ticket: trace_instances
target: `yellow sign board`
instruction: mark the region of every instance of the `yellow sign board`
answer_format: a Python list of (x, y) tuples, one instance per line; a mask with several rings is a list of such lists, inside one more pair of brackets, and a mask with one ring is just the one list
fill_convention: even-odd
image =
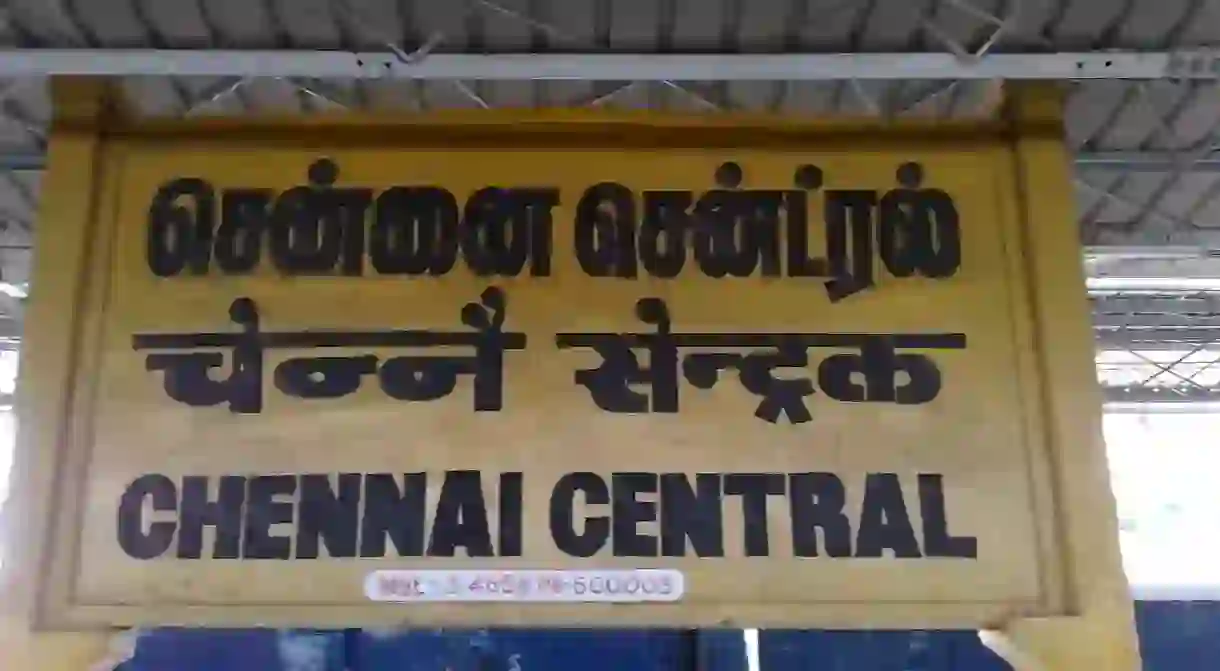
[(679, 128), (642, 144), (572, 129), (504, 127), (347, 137), (314, 130), (307, 143), (235, 132), (119, 133), (100, 142), (75, 307), (71, 358), (57, 441), (58, 499), (48, 512), (53, 546), (44, 565), (42, 608), (50, 623), (477, 624), (833, 626), (974, 626), (1015, 616), (1062, 613), (1068, 606), (1053, 453), (1044, 414), (1048, 396), (1027, 229), (1011, 137), (998, 133), (945, 139), (823, 134), (708, 143)]

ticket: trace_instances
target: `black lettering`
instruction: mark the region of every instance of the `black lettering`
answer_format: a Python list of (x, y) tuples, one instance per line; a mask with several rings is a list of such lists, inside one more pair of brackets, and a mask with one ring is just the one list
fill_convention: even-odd
[(375, 355), (360, 355), (349, 357), (322, 357), (294, 358), (283, 361), (275, 369), (273, 375), (275, 386), (286, 395), (300, 398), (324, 399), (339, 398), (358, 391), (364, 376), (376, 373), (378, 360)]
[(448, 190), (435, 186), (393, 187), (380, 194), (376, 201), (374, 218), (369, 237), (369, 249), (370, 261), (375, 271), (386, 276), (398, 274), (442, 276), (451, 271), (457, 258), (458, 246), (459, 212), (455, 197)]
[(978, 559), (977, 538), (972, 536), (955, 536), (950, 533), (947, 518), (943, 476), (939, 474), (918, 474), (918, 488), (926, 557), (944, 557)]
[(416, 557), (424, 555), (427, 478), (426, 473), (405, 473), (401, 491), (394, 475), (386, 473), (376, 473), (365, 475), (364, 516), (361, 523), (360, 542), (360, 557), (384, 557), (386, 553), (386, 537), (390, 538), (398, 555)]
[(331, 192), (331, 188), (338, 176), (338, 166), (328, 159), (320, 159), (311, 165), (308, 172), (310, 184), (289, 189), (278, 196), (273, 208), (270, 247), (273, 261), (280, 272), (291, 275), (312, 274), (328, 274), (334, 270), (345, 250), (344, 237), (346, 233), (343, 219), (340, 215), (341, 208)]
[(530, 274), (534, 277), (550, 277), (553, 248), (553, 209), (560, 203), (560, 190), (554, 186), (543, 188), (520, 188), (511, 190), (512, 198), (524, 209), (527, 220), (530, 246), (529, 254), (531, 267)]
[(468, 470), (464, 471), (447, 471), (436, 508), (428, 550), (428, 556), (454, 557), (458, 547), (464, 547), (468, 557), (494, 557), (490, 534), (488, 516), (479, 471)]
[(523, 472), (506, 472), (500, 474), (499, 487), (497, 556), (510, 557), (522, 555), (524, 514), (523, 507)]
[(921, 189), (924, 176), (920, 163), (907, 162), (897, 168), (896, 177), (901, 186), (887, 192), (880, 200), (877, 235), (880, 256), (888, 271), (896, 277), (908, 277), (916, 273), (929, 277), (939, 278), (952, 276), (960, 266), (961, 257), (959, 216), (952, 198), (940, 189)]
[[(941, 374), (935, 363), (924, 354), (898, 354), (891, 339), (885, 336), (868, 338), (861, 343), (859, 354), (837, 354), (827, 357), (818, 366), (819, 387), (830, 397), (841, 402), (887, 402), (908, 405), (916, 405), (929, 402), (938, 396), (942, 386)], [(907, 374), (905, 384), (898, 384), (899, 372)]]
[(826, 555), (832, 557), (851, 557), (852, 545), (850, 520), (844, 511), (846, 496), (844, 484), (836, 474), (813, 472), (789, 475), (793, 549), (796, 557), (819, 557), (818, 530), (822, 531)]
[(591, 277), (637, 278), (636, 247), (636, 216), (634, 196), (630, 189), (618, 183), (604, 182), (587, 188), (578, 203), (574, 227), (574, 240), (576, 257), (583, 271)]
[(694, 257), (702, 273), (706, 276), (719, 279), (729, 275), (748, 276), (753, 269), (756, 258), (751, 259), (748, 251), (740, 248), (738, 244), (739, 223), (738, 210), (738, 193), (722, 190), (713, 190), (705, 193), (695, 205), (693, 239)]
[[(338, 165), (324, 157), (309, 165), (307, 183), (277, 194), (266, 188), (224, 189), (216, 217), (216, 194), (209, 182), (196, 178), (177, 178), (161, 186), (149, 206), (147, 248), (149, 268), (160, 277), (206, 273), (213, 259), (225, 274), (248, 274), (260, 265), (265, 244), (274, 265), (284, 274), (363, 274), (366, 253), (378, 274), (446, 275), (461, 252), (469, 269), (478, 276), (520, 276), (528, 262), (530, 276), (547, 277), (552, 273), (553, 215), (561, 197), (558, 187), (482, 187), (459, 205), (453, 194), (438, 186), (394, 186), (377, 196), (371, 225), (366, 233), (366, 217), (374, 199), (373, 189), (337, 187)], [(683, 270), (689, 249), (702, 272), (709, 277), (749, 277), (757, 270), (765, 277), (829, 277), (826, 288), (833, 302), (874, 286), (873, 247), (892, 276), (952, 277), (961, 266), (961, 217), (953, 198), (943, 190), (924, 187), (924, 169), (918, 162), (903, 163), (895, 172), (898, 185), (881, 195), (871, 190), (825, 190), (822, 202), (827, 257), (815, 256), (810, 244), (810, 194), (824, 189), (824, 173), (816, 165), (802, 164), (793, 173), (793, 188), (779, 191), (742, 188), (744, 170), (731, 160), (717, 168), (717, 185), (697, 198), (687, 190), (646, 190), (638, 206), (631, 189), (617, 182), (601, 182), (586, 189), (575, 208), (575, 253), (583, 271), (594, 277), (636, 278), (641, 263), (649, 277), (673, 278)], [(786, 223), (781, 236), (781, 209)]]
[(643, 196), (643, 215), (638, 240), (639, 260), (644, 269), (650, 276), (660, 278), (672, 278), (678, 276), (685, 264), (687, 240), (691, 226), (689, 211), (693, 203), (693, 195), (688, 191), (644, 191)]
[(812, 421), (812, 416), (805, 402), (805, 398), (814, 394), (816, 390), (810, 379), (777, 377), (774, 372), (778, 368), (803, 368), (808, 365), (808, 353), (805, 347), (777, 341), (778, 347), (773, 351), (757, 351), (740, 359), (736, 366), (739, 371), (739, 380), (745, 389), (761, 399), (753, 414), (758, 418), (773, 424), (778, 422), (781, 417), (787, 417), (788, 422), (796, 424)]
[(826, 283), (826, 290), (831, 301), (836, 302), (856, 293), (869, 289), (874, 285), (872, 231), (873, 209), (877, 200), (876, 192), (867, 190), (831, 190), (826, 192), (825, 203), (826, 242), (831, 280)]
[(481, 277), (496, 276), (514, 277), (521, 274), (528, 259), (530, 250), (529, 213), (510, 191), (497, 187), (485, 187), (472, 194), (465, 204), (460, 239), (461, 249), (467, 265), (473, 273)]
[(293, 522), (295, 503), (291, 501), (277, 500), (277, 497), (293, 496), (297, 489), (297, 480), (294, 475), (259, 475), (249, 479), (249, 489), (246, 513), (246, 522), (242, 555), (242, 559), (269, 559), (286, 560), (291, 558), (292, 548), (292, 537), (272, 535), (271, 527), (278, 524), (289, 524)]
[(810, 249), (808, 213), (808, 192), (818, 191), (823, 186), (823, 173), (819, 167), (806, 164), (798, 167), (794, 174), (794, 183), (795, 189), (784, 192), (784, 207), (786, 220), (787, 256), (787, 277), (824, 277), (829, 275), (826, 258), (810, 257)]
[[(899, 369), (907, 374), (908, 383), (896, 387), (893, 397), (896, 403), (904, 405), (916, 405), (928, 403), (937, 397), (942, 387), (942, 376), (935, 362), (925, 355), (917, 354), (900, 354), (893, 357)], [(881, 375), (880, 369), (867, 370), (865, 375)]]
[(880, 199), (877, 226), (877, 239), (879, 255), (888, 272), (896, 278), (905, 278), (915, 274), (924, 261), (921, 257), (925, 250), (920, 245), (920, 234), (916, 229), (918, 225), (911, 211), (915, 194), (907, 189), (892, 189)]
[(784, 191), (750, 190), (742, 194), (741, 232), (746, 246), (754, 258), (750, 263), (751, 267), (756, 263), (761, 275), (765, 277), (780, 277), (783, 273), (783, 263), (781, 259), (780, 213), (784, 200)]
[(341, 235), (341, 245), (340, 270), (344, 275), (357, 277), (363, 275), (364, 265), (366, 220), (373, 196), (372, 190), (364, 188), (343, 188), (330, 190), (323, 201), (327, 217), (337, 220)]
[(761, 264), (763, 275), (774, 277), (780, 274), (779, 208), (783, 200), (782, 191), (738, 190), (745, 173), (737, 163), (730, 162), (721, 165), (716, 172), (718, 176), (730, 174), (741, 179), (724, 180), (716, 178), (721, 188), (708, 191), (699, 199), (695, 207), (694, 254), (701, 271), (709, 277), (750, 277)]
[(222, 192), (221, 219), (216, 233), (215, 248), (215, 260), (222, 272), (228, 274), (247, 274), (253, 272), (260, 262), (262, 253), (262, 240), (270, 225), (270, 208), (272, 200), (272, 191), (267, 189), (229, 189)]
[[(601, 354), (603, 361), (598, 368), (576, 370), (573, 380), (588, 389), (595, 404), (605, 411), (617, 413), (673, 413), (678, 411), (679, 399), (678, 375), (679, 355), (676, 339), (672, 337), (671, 320), (663, 298), (646, 297), (636, 300), (636, 315), (643, 322), (655, 327), (655, 334), (646, 335), (643, 345), (648, 351), (648, 367), (642, 367), (632, 348), (642, 346), (629, 344), (626, 334), (603, 333), (597, 334), (582, 334), (560, 333), (555, 336), (558, 348), (589, 347)], [(643, 393), (632, 386), (648, 384), (651, 393)], [(696, 374), (695, 379), (705, 381), (711, 376)]]
[(660, 523), (661, 555), (672, 557), (686, 557), (687, 538), (697, 557), (724, 557), (721, 474), (715, 473), (701, 473), (696, 475), (694, 488), (685, 473), (665, 473), (660, 476), (660, 498), (661, 506)]
[(153, 512), (178, 512), (178, 492), (174, 482), (166, 476), (159, 474), (146, 474), (133, 481), (123, 492), (117, 510), (117, 539), (120, 546), (127, 555), (135, 559), (148, 560), (164, 554), (172, 544), (177, 525), (176, 521), (161, 520), (149, 522), (146, 527), (144, 521), (144, 509), (146, 500)]
[(944, 278), (954, 276), (961, 265), (961, 236), (958, 210), (952, 198), (947, 192), (937, 189), (923, 189), (919, 196), (918, 208), (916, 212), (921, 221), (931, 221), (924, 225), (931, 233), (929, 242), (930, 252), (926, 257), (921, 270), (926, 277), (935, 278)]
[(716, 188), (704, 193), (694, 207), (694, 256), (700, 270), (709, 277), (750, 277), (762, 262), (764, 276), (773, 277), (780, 275), (780, 206), (784, 195), (780, 192), (766, 192), (762, 190), (740, 190), (745, 174), (738, 162), (727, 161), (716, 168)]
[(163, 371), (163, 389), (171, 399), (195, 407), (204, 407), (227, 403), (232, 413), (256, 414), (262, 411), (263, 341), (259, 329), (260, 320), (257, 305), (248, 297), (238, 297), (231, 303), (229, 311), (230, 320), (242, 329), (232, 342), (231, 370), (227, 378), (219, 379), (213, 375), (214, 369), (223, 367), (225, 357), (221, 352), (195, 351), (198, 334), (149, 335), (137, 334), (133, 336), (133, 348), (137, 350), (161, 348), (180, 351), (151, 353), (145, 357), (145, 368), (150, 371)]
[[(146, 255), (149, 268), (157, 277), (173, 277), (188, 269), (195, 275), (206, 275), (210, 263), (215, 212), (215, 195), (212, 186), (206, 181), (196, 178), (176, 178), (158, 189), (149, 207), (146, 246)], [(183, 201), (189, 202), (190, 207), (184, 206)]]
[(612, 546), (614, 557), (657, 557), (658, 541), (657, 536), (639, 532), (638, 524), (657, 521), (657, 503), (653, 501), (642, 501), (637, 497), (641, 494), (658, 494), (658, 475), (654, 473), (614, 473), (611, 478), (611, 485), (613, 505), (612, 522)]
[(594, 473), (586, 472), (567, 473), (555, 483), (549, 502), (549, 515), (551, 535), (556, 548), (570, 556), (577, 557), (592, 557), (603, 548), (610, 536), (610, 519), (606, 516), (586, 516), (582, 531), (577, 531), (574, 517), (575, 497), (577, 492), (583, 492), (585, 506), (609, 504), (611, 500), (609, 488), (603, 479)]
[(724, 476), (724, 495), (740, 496), (742, 504), (744, 543), (746, 556), (769, 556), (768, 508), (768, 496), (785, 494), (785, 478), (783, 474), (773, 473), (731, 473)]
[(320, 541), (326, 545), (328, 557), (355, 557), (357, 552), (362, 476), (357, 473), (343, 473), (338, 475), (338, 491), (333, 487), (330, 476), (323, 474), (302, 475), (300, 481), (300, 504), (297, 528), (295, 556), (302, 559), (318, 558)]
[(202, 557), (203, 531), (205, 526), (215, 526), (214, 546), (210, 557), (217, 559), (237, 559), (240, 555), (243, 524), (243, 511), (245, 506), (247, 479), (241, 476), (220, 476), (217, 501), (209, 500), (209, 476), (184, 476), (182, 482), (179, 516), (179, 531), (177, 555), (181, 559), (198, 559)]
[(807, 194), (803, 191), (792, 190), (785, 193), (786, 230), (787, 246), (787, 276), (792, 277), (822, 277), (827, 275), (826, 259), (810, 257), (809, 245), (808, 202)]
[(908, 514), (899, 477), (893, 473), (869, 473), (866, 478), (865, 490), (856, 542), (856, 557), (881, 557), (886, 549), (892, 550), (896, 558), (917, 558), (921, 556), (919, 545)]

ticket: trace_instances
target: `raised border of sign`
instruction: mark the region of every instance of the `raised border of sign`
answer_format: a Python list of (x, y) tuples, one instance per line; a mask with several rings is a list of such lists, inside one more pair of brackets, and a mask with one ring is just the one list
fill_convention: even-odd
[[(9, 534), (24, 551), (7, 595), (33, 604), (36, 625), (53, 630), (158, 624), (316, 626), (370, 626), (402, 623), (569, 626), (587, 615), (601, 625), (862, 627), (971, 627), (1014, 618), (1109, 612), (1126, 598), (1105, 457), (1100, 441), (1100, 408), (1092, 365), (1092, 340), (1084, 294), (1063, 287), (1083, 287), (1068, 168), (1057, 107), (1036, 96), (1009, 106), (1007, 121), (929, 125), (783, 122), (775, 119), (590, 116), (575, 124), (569, 115), (533, 115), (523, 130), (520, 116), (438, 116), (424, 122), (359, 119), (259, 122), (224, 120), (135, 123), (106, 114), (104, 88), (62, 80), (54, 85), (58, 114), (51, 137), (46, 192), (81, 197), (46, 199), (40, 212), (39, 252), (24, 352), (19, 443)], [(936, 144), (994, 153), (997, 164), (1012, 166), (1001, 188), (1001, 211), (1023, 213), (1003, 224), (1011, 262), (1029, 278), (1028, 286), (1012, 286), (1015, 304), (1029, 307), (1034, 324), (1016, 335), (1030, 344), (1021, 364), (1023, 379), (1030, 440), (1048, 444), (1051, 452), (1029, 466), (1043, 487), (1033, 493), (1043, 528), (1044, 599), (1039, 604), (841, 604), (779, 609), (748, 606), (684, 608), (684, 604), (556, 604), (539, 617), (513, 604), (430, 604), (425, 615), (409, 617), (403, 611), (374, 605), (305, 609), (293, 605), (237, 607), (207, 604), (159, 608), (119, 604), (81, 604), (74, 599), (75, 549), (87, 456), (68, 446), (90, 432), (89, 419), (73, 416), (72, 380), (78, 370), (89, 370), (96, 355), (80, 345), (99, 329), (103, 288), (67, 279), (66, 267), (85, 272), (110, 254), (106, 231), (117, 203), (115, 184), (125, 145), (220, 136), (275, 143), (291, 142), (294, 131), (320, 132), (322, 122), (329, 133), (352, 142), (384, 142), (384, 130), (417, 137), (439, 133), (486, 143), (507, 133), (565, 134), (587, 140), (655, 146), (787, 145), (813, 141), (855, 145)]]

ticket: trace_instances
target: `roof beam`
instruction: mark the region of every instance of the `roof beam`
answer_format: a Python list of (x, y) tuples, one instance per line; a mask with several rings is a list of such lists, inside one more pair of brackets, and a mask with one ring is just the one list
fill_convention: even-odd
[(1142, 315), (1166, 314), (1190, 317), (1220, 315), (1220, 292), (1212, 291), (1191, 293), (1184, 291), (1174, 293), (1168, 292), (1091, 292), (1089, 298), (1095, 316), (1106, 314), (1111, 315), (1131, 314)]
[(1146, 407), (1150, 405), (1174, 405), (1179, 410), (1198, 404), (1220, 404), (1220, 389), (1196, 388), (1173, 388), (1125, 387), (1103, 386), (1105, 402), (1109, 404), (1136, 404), (1145, 410), (1156, 411), (1156, 409)]
[(1086, 152), (1078, 154), (1075, 158), (1075, 163), (1078, 169), (1087, 169), (1093, 171), (1112, 171), (1128, 173), (1173, 173), (1183, 169), (1190, 173), (1220, 172), (1220, 154), (1213, 154), (1205, 157), (1183, 161), (1180, 154), (1168, 151), (1156, 152), (1140, 152), (1111, 151), (1107, 152)]
[[(1215, 336), (1220, 329), (1220, 315), (1195, 316), (1167, 314), (1151, 315), (1094, 315), (1094, 323), (1101, 332), (1122, 332), (1127, 329), (1135, 328), (1134, 336), (1142, 339), (1138, 329), (1150, 329), (1165, 330), (1178, 329), (1182, 330), (1207, 329), (1207, 333), (1199, 333), (1199, 339), (1203, 342), (1217, 342), (1206, 340), (1207, 336)], [(1105, 338), (1111, 338), (1108, 334)], [(1219, 341), (1216, 347), (1220, 347)]]
[(1099, 349), (1107, 350), (1150, 351), (1187, 351), (1197, 348), (1212, 350), (1220, 349), (1220, 326), (1211, 326), (1193, 327), (1153, 324), (1148, 326), (1118, 327), (1102, 325), (1094, 330)]
[(1220, 51), (1076, 52), (1032, 54), (991, 54), (967, 60), (950, 53), (752, 54), (614, 53), (469, 54), (435, 53), (412, 59), (390, 52), (353, 52), (333, 50), (167, 50), (141, 49), (0, 49), (0, 77), (64, 75), (105, 76), (144, 75), (163, 76), (356, 78), (360, 79), (660, 81), (739, 81), (958, 80), (1199, 79), (1220, 80)]
[(1183, 226), (1165, 230), (1132, 222), (1110, 222), (1084, 221), (1087, 243), (1085, 248), (1095, 255), (1105, 255), (1107, 250), (1154, 249), (1160, 247), (1176, 249), (1193, 249), (1197, 251), (1196, 257), (1214, 257), (1216, 250), (1220, 250), (1220, 227), (1208, 225)]

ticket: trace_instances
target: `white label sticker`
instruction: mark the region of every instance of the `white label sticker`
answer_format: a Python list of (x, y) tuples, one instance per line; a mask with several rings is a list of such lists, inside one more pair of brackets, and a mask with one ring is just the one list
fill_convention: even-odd
[(623, 570), (378, 570), (368, 575), (364, 582), (365, 596), (372, 601), (398, 603), (442, 601), (463, 602), (614, 602), (618, 603), (671, 602), (681, 599), (685, 590), (684, 577), (681, 571), (664, 569)]

